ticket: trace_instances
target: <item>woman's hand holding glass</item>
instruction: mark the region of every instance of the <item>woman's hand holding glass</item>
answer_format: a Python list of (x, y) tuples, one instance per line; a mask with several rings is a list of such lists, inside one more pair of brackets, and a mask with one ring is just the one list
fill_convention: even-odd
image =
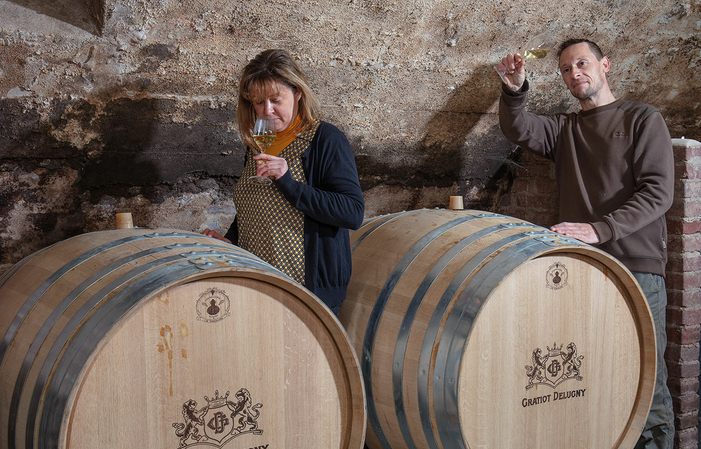
[(269, 154), (262, 153), (254, 156), (254, 159), (257, 163), (257, 169), (256, 176), (268, 179), (276, 180), (283, 176), (288, 170), (287, 161), (283, 158), (274, 156)]

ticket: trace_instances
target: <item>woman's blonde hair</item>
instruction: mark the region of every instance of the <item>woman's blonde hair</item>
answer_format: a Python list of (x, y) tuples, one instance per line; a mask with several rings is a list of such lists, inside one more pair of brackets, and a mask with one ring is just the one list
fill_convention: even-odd
[(255, 109), (253, 104), (257, 98), (276, 93), (277, 84), (287, 85), (294, 93), (301, 93), (298, 105), (298, 113), (301, 118), (299, 132), (304, 131), (320, 118), (320, 105), (318, 99), (309, 86), (306, 77), (296, 62), (285, 50), (271, 49), (260, 53), (251, 60), (244, 68), (239, 83), (239, 88), (237, 114), (237, 123), (240, 133), (251, 147), (256, 147), (250, 134), (256, 119)]

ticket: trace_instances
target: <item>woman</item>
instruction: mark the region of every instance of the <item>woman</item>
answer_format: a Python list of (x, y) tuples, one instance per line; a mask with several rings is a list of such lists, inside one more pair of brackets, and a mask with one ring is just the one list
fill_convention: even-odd
[[(244, 68), (239, 86), (239, 103), (237, 111), (238, 128), (248, 145), (243, 172), (234, 190), (233, 198), (237, 211), (235, 219), (225, 237), (209, 229), (204, 234), (238, 245), (265, 260), (308, 288), (337, 314), (344, 299), (351, 272), (351, 258), (348, 229), (358, 229), (363, 221), (364, 202), (352, 151), (344, 134), (331, 124), (319, 120), (320, 105), (296, 62), (284, 50), (266, 50), (258, 55)], [(250, 132), (257, 116), (275, 120), (276, 139), (264, 154), (258, 154)], [(273, 179), (272, 185), (261, 185), (247, 181), (252, 174)]]

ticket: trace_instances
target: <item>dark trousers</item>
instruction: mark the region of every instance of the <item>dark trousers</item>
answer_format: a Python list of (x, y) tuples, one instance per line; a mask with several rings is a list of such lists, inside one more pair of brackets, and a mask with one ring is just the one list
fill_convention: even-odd
[(667, 344), (666, 329), (666, 311), (667, 299), (665, 281), (662, 276), (649, 273), (632, 272), (644, 293), (651, 311), (655, 325), (657, 358), (657, 374), (652, 403), (644, 429), (634, 449), (672, 449), (674, 444), (674, 416), (671, 395), (667, 386), (668, 375), (664, 355)]

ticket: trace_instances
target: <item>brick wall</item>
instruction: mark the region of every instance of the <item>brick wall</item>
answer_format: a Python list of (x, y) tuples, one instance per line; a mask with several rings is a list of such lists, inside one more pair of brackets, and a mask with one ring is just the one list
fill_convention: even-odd
[(699, 382), (699, 349), (701, 314), (701, 142), (685, 139), (674, 139), (675, 166), (675, 199), (672, 207), (667, 214), (669, 244), (668, 248), (667, 283), (668, 296), (667, 321), (668, 344), (666, 356), (669, 373), (668, 384), (673, 397), (676, 429), (675, 448), (682, 449), (698, 448)]
[[(683, 139), (673, 139), (676, 169), (674, 204), (667, 214), (669, 246), (668, 251), (669, 258), (666, 281), (668, 293), (667, 322), (668, 345), (666, 355), (669, 374), (668, 384), (673, 397), (676, 430), (675, 449), (698, 449), (699, 383), (699, 349), (701, 314), (701, 143), (695, 140)], [(495, 208), (496, 212), (520, 218), (546, 227), (557, 222), (557, 196), (553, 164), (548, 160), (524, 153), (519, 162), (512, 170), (513, 184), (507, 193), (502, 196)]]
[(558, 222), (558, 198), (556, 186), (554, 164), (549, 160), (524, 151), (517, 164), (510, 165), (513, 183), (508, 192), (501, 197), (496, 206), (495, 212), (514, 217), (542, 226), (547, 227)]

